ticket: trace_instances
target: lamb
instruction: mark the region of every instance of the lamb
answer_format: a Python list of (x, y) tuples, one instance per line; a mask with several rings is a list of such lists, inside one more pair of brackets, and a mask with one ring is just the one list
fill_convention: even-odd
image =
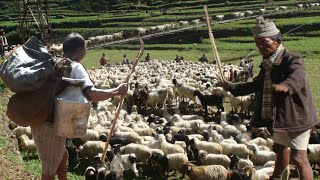
[(199, 90), (195, 90), (193, 94), (193, 95), (198, 97), (201, 102), (201, 104), (203, 107), (205, 111), (205, 117), (209, 116), (208, 115), (208, 107), (206, 106), (216, 106), (218, 109), (216, 114), (217, 114), (221, 111), (224, 111), (223, 102), (223, 95), (205, 95), (201, 92)]
[(227, 169), (229, 168), (231, 160), (230, 159), (227, 155), (219, 154), (209, 154), (205, 151), (203, 150), (199, 150), (199, 154), (200, 162), (204, 165), (221, 165), (225, 167)]
[(249, 149), (253, 151), (253, 155), (251, 160), (252, 160), (255, 165), (264, 165), (266, 162), (271, 161), (275, 161), (276, 155), (274, 152), (265, 150), (259, 150), (257, 145), (255, 144), (249, 144), (247, 145), (248, 149)]
[(157, 139), (160, 143), (161, 150), (163, 151), (165, 155), (170, 154), (176, 153), (180, 153), (184, 154), (185, 153), (184, 150), (181, 146), (175, 144), (171, 144), (167, 142), (166, 143), (165, 136), (162, 134), (160, 134)]
[(227, 169), (220, 165), (199, 166), (195, 166), (194, 164), (188, 162), (188, 163), (183, 164), (181, 170), (182, 173), (187, 175), (190, 179), (195, 180), (227, 180), (228, 178), (228, 173)]
[(243, 170), (245, 173), (249, 175), (249, 179), (256, 180), (264, 180), (269, 179), (269, 178), (272, 174), (274, 170), (274, 168), (272, 167), (263, 168), (258, 170), (254, 169), (256, 168), (249, 167), (245, 167)]
[(307, 156), (311, 165), (314, 166), (317, 164), (319, 165), (320, 159), (320, 144), (309, 144), (307, 150)]
[(101, 141), (88, 141), (84, 143), (83, 146), (80, 146), (80, 150), (79, 153), (80, 157), (87, 157), (92, 158), (99, 154), (100, 153), (102, 153), (105, 146), (105, 143)]
[(188, 26), (189, 22), (188, 24), (188, 21), (179, 21), (180, 28)]
[(249, 158), (247, 159), (239, 158), (239, 156), (233, 154), (229, 156), (231, 161), (230, 164), (230, 169), (232, 170), (236, 169), (237, 170), (241, 170), (246, 167), (252, 167), (253, 169), (254, 165), (250, 159)]
[(27, 151), (28, 155), (31, 153), (36, 153), (37, 149), (36, 148), (36, 144), (35, 146), (34, 140), (30, 140), (27, 135), (24, 134), (19, 137), (20, 143), (22, 148)]
[(54, 53), (58, 56), (62, 56), (63, 50), (63, 44), (57, 44), (59, 45), (52, 44), (52, 47), (51, 45), (50, 50), (54, 51)]
[(17, 136), (15, 137), (19, 137), (25, 134), (26, 135), (29, 137), (32, 137), (31, 130), (30, 126), (27, 127), (19, 126), (17, 127), (13, 130), (13, 133)]
[(135, 132), (122, 132), (117, 130), (114, 132), (114, 136), (116, 137), (120, 137), (125, 138), (127, 142), (132, 143), (137, 143), (141, 144), (143, 140), (143, 138), (142, 138)]
[(197, 150), (204, 150), (209, 153), (217, 154), (221, 154), (222, 150), (222, 149), (221, 145), (217, 143), (211, 142), (200, 141), (199, 139), (195, 138), (194, 138), (190, 140), (190, 146), (192, 146), (196, 147)]
[(188, 158), (185, 154), (179, 153), (170, 154), (166, 155), (162, 155), (158, 153), (156, 153), (152, 155), (151, 159), (153, 160), (161, 166), (163, 170), (167, 171), (174, 170), (180, 170), (183, 164), (187, 163), (188, 162)]
[(216, 21), (223, 21), (224, 17), (224, 15), (216, 15), (215, 17)]
[(147, 161), (151, 156), (151, 149), (148, 147), (144, 145), (132, 143), (120, 148), (121, 154), (129, 154), (134, 153), (137, 157), (137, 161), (140, 162), (147, 162)]
[(260, 8), (262, 9), (259, 9), (260, 14), (262, 14), (263, 15), (266, 11), (266, 9), (264, 8)]
[(139, 93), (140, 99), (140, 103), (154, 108), (160, 106), (163, 108), (165, 107), (165, 104), (168, 97), (168, 93), (167, 89), (162, 89), (155, 91), (148, 92), (146, 89), (140, 89)]
[(251, 11), (245, 11), (245, 15), (246, 17), (254, 15), (253, 14), (253, 12)]
[(222, 149), (222, 154), (228, 155), (229, 156), (233, 154), (234, 154), (242, 158), (245, 158), (252, 153), (247, 147), (246, 145), (242, 144), (232, 144), (223, 142), (219, 145), (221, 145), (223, 150)]
[[(139, 175), (138, 171), (136, 167), (136, 162), (137, 158), (135, 154), (133, 153), (129, 154), (120, 155), (117, 157), (120, 157), (121, 163), (124, 169), (125, 170), (129, 170), (131, 169), (134, 173), (137, 178)], [(112, 161), (117, 153), (119, 153), (120, 149), (116, 149), (120, 147), (121, 146), (116, 146), (115, 149), (111, 150), (109, 149), (107, 152), (107, 157), (110, 163)]]
[(194, 19), (196, 20), (192, 20), (190, 23), (190, 24), (195, 26), (199, 24), (200, 23), (200, 19)]
[(78, 164), (79, 160), (79, 156), (78, 149), (72, 141), (72, 139), (67, 138), (66, 141), (66, 145), (65, 145), (68, 152), (68, 166), (71, 168), (73, 168)]
[(181, 84), (178, 83), (176, 79), (173, 79), (172, 82), (174, 85), (174, 86), (176, 93), (176, 97), (178, 97), (178, 96), (183, 99), (184, 98), (188, 98), (194, 102), (196, 102), (194, 97), (193, 94), (196, 89), (193, 87), (187, 85)]
[(131, 127), (138, 135), (143, 136), (152, 136), (156, 134), (154, 130), (150, 128), (141, 128), (136, 125), (137, 124), (131, 123), (130, 123), (128, 127)]
[(91, 141), (95, 141), (99, 139), (99, 133), (96, 131), (91, 129), (87, 129), (86, 133), (83, 137), (79, 138), (84, 142)]

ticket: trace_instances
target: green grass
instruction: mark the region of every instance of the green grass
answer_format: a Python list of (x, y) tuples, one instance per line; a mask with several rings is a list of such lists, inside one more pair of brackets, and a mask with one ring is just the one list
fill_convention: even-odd
[[(22, 151), (22, 155), (24, 159), (24, 166), (27, 171), (31, 173), (32, 173), (38, 177), (42, 176), (41, 175), (41, 164), (37, 156), (38, 155), (32, 155), (28, 157), (26, 152), (24, 151)], [(81, 174), (77, 173), (77, 171), (75, 170), (72, 171), (68, 170), (67, 175), (67, 179), (74, 180), (84, 180), (84, 176)]]
[[(76, 24), (82, 24), (76, 27), (64, 27), (52, 29), (55, 37), (64, 38), (65, 34), (73, 31), (78, 32), (87, 36), (91, 34), (111, 34), (123, 30), (133, 30), (139, 27), (150, 28), (148, 27), (166, 23), (174, 23), (178, 26), (178, 20), (190, 20), (204, 17), (202, 2), (208, 1), (191, 0), (170, 3), (171, 7), (167, 15), (160, 15), (161, 1), (152, 1), (156, 6), (147, 8), (155, 10), (156, 16), (151, 16), (144, 11), (134, 10), (127, 10), (131, 3), (126, 3), (118, 4), (118, 8), (126, 12), (124, 14), (116, 15), (112, 15), (116, 11), (102, 13), (96, 12), (81, 12), (69, 9), (68, 6), (59, 6), (57, 1), (53, 1), (51, 21), (54, 25), (61, 26), (65, 23)], [(304, 57), (307, 75), (313, 96), (314, 101), (319, 117), (320, 113), (320, 94), (319, 71), (320, 73), (319, 58), (320, 53), (319, 42), (320, 8), (312, 10), (296, 12), (276, 17), (270, 17), (284, 33), (300, 25), (304, 26), (284, 36), (284, 45), (291, 51), (300, 54)], [(258, 73), (261, 57), (255, 49), (255, 45), (251, 33), (251, 28), (254, 23), (254, 19), (249, 19), (223, 24), (217, 24), (212, 27), (221, 61), (225, 63), (239, 64), (239, 59), (244, 57), (252, 53), (254, 68), (254, 74)], [(181, 35), (170, 38), (170, 42), (165, 36), (155, 38), (156, 43), (152, 44), (146, 43), (143, 59), (148, 52), (152, 59), (165, 60), (173, 60), (176, 55), (182, 55), (187, 61), (196, 61), (205, 53), (211, 62), (213, 58), (213, 54), (206, 27), (199, 28), (205, 37), (203, 44), (196, 43), (178, 44), (179, 39), (185, 38), (189, 35)], [(139, 46), (139, 42), (135, 42), (128, 44), (119, 44), (108, 46), (99, 50), (88, 50), (85, 58), (81, 62), (86, 68), (99, 67), (99, 62), (102, 53), (106, 53), (107, 58), (111, 58), (111, 63), (120, 63), (125, 53), (130, 60), (134, 60), (138, 52)], [(211, 17), (218, 14), (229, 14), (236, 11), (241, 11), (250, 10), (257, 12), (264, 0), (257, 0), (255, 1), (245, 1), (231, 2), (231, 5), (225, 7), (223, 3), (213, 4), (208, 5)], [(24, 161), (26, 169), (40, 177), (40, 164), (38, 158), (34, 157)], [(2, 17), (10, 15), (11, 17), (15, 15), (8, 7), (4, 9), (0, 9), (0, 22), (2, 27), (9, 28), (17, 27), (17, 21), (1, 21)], [(280, 0), (275, 2), (269, 8), (268, 12), (273, 12), (275, 7), (285, 5), (296, 11), (296, 4), (300, 1), (294, 0), (286, 1)], [(68, 179), (85, 179), (82, 175), (77, 173), (75, 169), (68, 171)], [(1, 91), (3, 87), (0, 80), (0, 105), (3, 113), (8, 101), (1, 97)], [(0, 149), (7, 145), (6, 140), (0, 137)], [(54, 15), (61, 15), (65, 15), (66, 19), (56, 19)], [(100, 22), (99, 26), (89, 26), (89, 22), (94, 23)], [(9, 154), (5, 155), (14, 161), (16, 160)], [(150, 179), (150, 177), (144, 176), (139, 179)], [(26, 154), (22, 153), (23, 157), (26, 158)]]

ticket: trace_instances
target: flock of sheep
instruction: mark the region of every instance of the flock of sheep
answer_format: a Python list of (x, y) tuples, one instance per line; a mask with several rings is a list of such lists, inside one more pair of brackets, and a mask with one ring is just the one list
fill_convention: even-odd
[[(189, 21), (185, 20), (177, 23), (169, 23), (155, 26), (147, 28), (140, 27), (130, 33), (133, 36), (142, 36), (144, 35), (165, 32), (176, 29), (178, 23), (180, 28), (185, 28), (189, 26), (196, 26), (200, 24), (200, 23), (206, 19), (202, 18), (200, 19), (194, 19)], [(288, 11), (290, 9), (286, 6), (279, 6), (271, 10), (265, 6), (264, 7), (255, 12), (250, 10), (243, 12), (236, 12), (229, 14), (219, 15), (215, 15), (212, 19), (218, 22), (228, 19), (235, 19), (253, 16), (254, 15), (262, 15), (268, 12)], [(95, 37), (89, 37), (86, 41), (87, 46), (91, 46), (92, 47), (106, 43), (124, 39), (124, 32), (120, 31), (112, 34), (93, 36)], [(319, 7), (320, 3), (307, 3), (303, 4), (298, 4), (297, 6), (298, 10), (302, 10), (313, 9)], [(53, 44), (51, 48), (53, 50), (60, 56), (62, 52), (62, 44)]]
[[(68, 139), (66, 145), (69, 155), (69, 166), (73, 167), (77, 165), (84, 173), (87, 179), (121, 179), (125, 177), (124, 172), (137, 177), (148, 170), (164, 178), (171, 171), (179, 171), (184, 175), (193, 180), (208, 179), (216, 180), (239, 179), (266, 180), (273, 173), (275, 154), (271, 149), (273, 142), (266, 128), (254, 129), (248, 129), (248, 107), (251, 102), (252, 96), (235, 97), (218, 86), (220, 79), (216, 65), (197, 62), (186, 62), (182, 61), (178, 63), (170, 60), (152, 60), (139, 63), (129, 82), (131, 82), (129, 91), (119, 115), (113, 135), (110, 140), (110, 147), (106, 155), (107, 166), (99, 161), (105, 145), (120, 98), (118, 97), (94, 104), (88, 122), (86, 134), (82, 138)], [(130, 69), (130, 65), (113, 65), (87, 71), (97, 87), (104, 88), (110, 88), (115, 87), (124, 80)], [(36, 151), (29, 127), (12, 126), (13, 132), (19, 140), (22, 149), (32, 153)], [(312, 137), (316, 136), (319, 144), (310, 144), (308, 148), (308, 157), (311, 165), (320, 164), (320, 145), (318, 133), (314, 133)], [(226, 80), (231, 69), (242, 72), (241, 66), (223, 64)], [(204, 111), (205, 106), (210, 106), (207, 114), (199, 115), (183, 107), (194, 107)], [(222, 101), (218, 98), (211, 104), (205, 101), (212, 97), (222, 97)], [(208, 115), (214, 115), (215, 121), (206, 121)], [(196, 91), (208, 98), (199, 98)], [(231, 106), (232, 110), (223, 106)], [(211, 107), (213, 105), (218, 108)]]

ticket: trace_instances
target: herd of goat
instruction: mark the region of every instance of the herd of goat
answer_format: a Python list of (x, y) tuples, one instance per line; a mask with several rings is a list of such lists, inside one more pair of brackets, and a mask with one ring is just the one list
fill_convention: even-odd
[[(138, 63), (135, 71), (130, 80), (130, 88), (110, 139), (110, 147), (106, 154), (106, 163), (99, 161), (104, 148), (120, 98), (116, 97), (98, 103), (94, 103), (88, 122), (86, 134), (82, 138), (67, 139), (66, 145), (69, 155), (68, 165), (72, 168), (77, 167), (84, 174), (86, 179), (130, 179), (141, 176), (157, 177), (157, 179), (165, 179), (169, 176), (175, 176), (182, 179), (181, 174), (193, 180), (208, 179), (215, 180), (240, 179), (265, 180), (273, 173), (275, 154), (272, 150), (273, 142), (267, 129), (263, 128), (248, 128), (250, 113), (249, 106), (252, 100), (252, 95), (236, 97), (219, 87), (220, 76), (215, 65), (197, 62), (177, 62), (166, 60), (154, 60)], [(109, 66), (87, 70), (97, 87), (104, 88), (110, 88), (115, 87), (124, 80), (130, 70), (130, 65), (124, 64), (118, 65), (114, 64)], [(18, 139), (21, 148), (30, 153), (37, 152), (31, 136), (30, 127), (22, 127), (11, 124), (11, 128)], [(320, 144), (319, 133), (315, 128), (312, 132), (308, 149), (308, 157), (315, 170), (319, 171), (320, 153)], [(241, 66), (223, 64), (226, 80), (231, 69), (241, 71)], [(290, 167), (283, 176), (288, 179)]]

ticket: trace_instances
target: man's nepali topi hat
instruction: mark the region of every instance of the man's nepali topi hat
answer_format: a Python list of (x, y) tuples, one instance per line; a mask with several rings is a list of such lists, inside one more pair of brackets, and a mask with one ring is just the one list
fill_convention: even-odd
[(256, 21), (256, 25), (252, 28), (253, 34), (255, 38), (268, 37), (270, 37), (278, 34), (279, 32), (280, 34), (280, 30), (276, 27), (275, 23), (270, 20), (266, 19), (265, 19), (262, 17), (258, 17)]

